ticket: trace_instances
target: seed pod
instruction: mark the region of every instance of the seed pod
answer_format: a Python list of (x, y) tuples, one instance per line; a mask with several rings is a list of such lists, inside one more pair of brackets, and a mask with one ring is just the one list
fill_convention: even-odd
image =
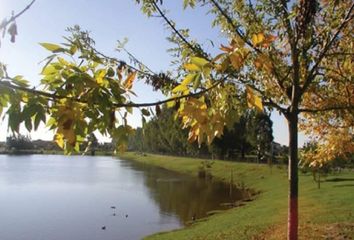
[(8, 32), (11, 36), (11, 42), (14, 43), (15, 41), (16, 35), (18, 34), (17, 30), (17, 26), (16, 22), (12, 22), (12, 23), (9, 28), (8, 31)]

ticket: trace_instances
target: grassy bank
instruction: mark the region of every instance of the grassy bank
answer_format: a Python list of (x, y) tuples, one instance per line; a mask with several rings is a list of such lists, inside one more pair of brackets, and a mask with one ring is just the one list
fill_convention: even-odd
[[(283, 167), (275, 167), (271, 169), (265, 165), (219, 161), (215, 161), (211, 170), (213, 177), (229, 183), (232, 169), (234, 182), (261, 192), (254, 201), (248, 203), (243, 207), (231, 209), (219, 214), (214, 215), (205, 220), (184, 229), (163, 233), (159, 233), (148, 237), (145, 239), (164, 239), (168, 240), (193, 239), (286, 239), (287, 205), (287, 170)], [(300, 239), (351, 239), (354, 235), (354, 173), (347, 170), (339, 174), (328, 176), (319, 190), (313, 180), (311, 174), (300, 174), (300, 196), (299, 200), (300, 218), (300, 224), (299, 235)], [(125, 153), (121, 158), (159, 166), (171, 170), (189, 174), (196, 175), (202, 160), (187, 158), (173, 157), (149, 154), (145, 156), (132, 153)]]

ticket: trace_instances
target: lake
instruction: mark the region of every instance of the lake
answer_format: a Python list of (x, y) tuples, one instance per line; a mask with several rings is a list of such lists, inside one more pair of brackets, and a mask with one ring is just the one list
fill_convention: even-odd
[(96, 156), (27, 155), (19, 156), (0, 155), (0, 240), (136, 240), (156, 232), (180, 228), (193, 219), (205, 217), (207, 212), (212, 210), (221, 209), (220, 204), (241, 199), (243, 192), (233, 189), (231, 197), (229, 186), (219, 182), (214, 182), (176, 173), (160, 168), (131, 161), (122, 160), (111, 157)]

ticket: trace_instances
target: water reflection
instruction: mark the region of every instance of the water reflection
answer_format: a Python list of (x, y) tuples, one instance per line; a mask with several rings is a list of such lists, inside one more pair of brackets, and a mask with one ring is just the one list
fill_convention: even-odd
[[(109, 157), (72, 156), (72, 157), (50, 155), (14, 156), (0, 155), (0, 240), (46, 239), (57, 240), (67, 239), (84, 240), (135, 240), (156, 232), (169, 230), (181, 227), (195, 215), (197, 218), (205, 216), (206, 212), (218, 208), (220, 203), (238, 199), (242, 194), (238, 191), (234, 191), (233, 197), (228, 195), (228, 186), (218, 183), (213, 183), (168, 171), (163, 169), (128, 161), (119, 160)], [(101, 226), (107, 226), (104, 231)], [(114, 205), (117, 209), (110, 209)]]
[(176, 214), (184, 224), (196, 218), (202, 218), (206, 216), (208, 212), (212, 210), (224, 209), (227, 207), (223, 207), (219, 204), (233, 202), (241, 199), (246, 196), (246, 193), (238, 189), (233, 189), (230, 194), (230, 186), (221, 182), (195, 178), (170, 171), (149, 165), (133, 162), (124, 162), (124, 166), (130, 167), (136, 171), (143, 173), (145, 186), (147, 186), (149, 190), (149, 196), (158, 204), (162, 214)]

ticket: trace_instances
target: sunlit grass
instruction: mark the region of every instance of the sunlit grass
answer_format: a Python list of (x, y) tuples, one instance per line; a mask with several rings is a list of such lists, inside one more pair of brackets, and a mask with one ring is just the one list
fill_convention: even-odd
[[(232, 170), (234, 182), (260, 192), (255, 201), (249, 202), (243, 207), (231, 209), (222, 213), (209, 217), (207, 221), (202, 221), (184, 229), (165, 233), (160, 233), (147, 237), (146, 239), (224, 239), (286, 239), (287, 215), (287, 193), (288, 189), (287, 172), (286, 167), (275, 166), (271, 169), (266, 165), (262, 165), (221, 161), (215, 161), (212, 168), (212, 175), (218, 179), (229, 182)], [(313, 181), (311, 174), (300, 174), (300, 193), (299, 204), (300, 218), (299, 239), (322, 239), (327, 237), (332, 238), (347, 236), (354, 236), (354, 173), (347, 170), (334, 176), (328, 176), (327, 180), (335, 179), (339, 181), (326, 181), (321, 183), (321, 189), (317, 189), (317, 185)], [(121, 158), (134, 160), (160, 166), (168, 169), (193, 175), (197, 175), (198, 169), (202, 160), (148, 154), (144, 156), (133, 153), (126, 153)]]

